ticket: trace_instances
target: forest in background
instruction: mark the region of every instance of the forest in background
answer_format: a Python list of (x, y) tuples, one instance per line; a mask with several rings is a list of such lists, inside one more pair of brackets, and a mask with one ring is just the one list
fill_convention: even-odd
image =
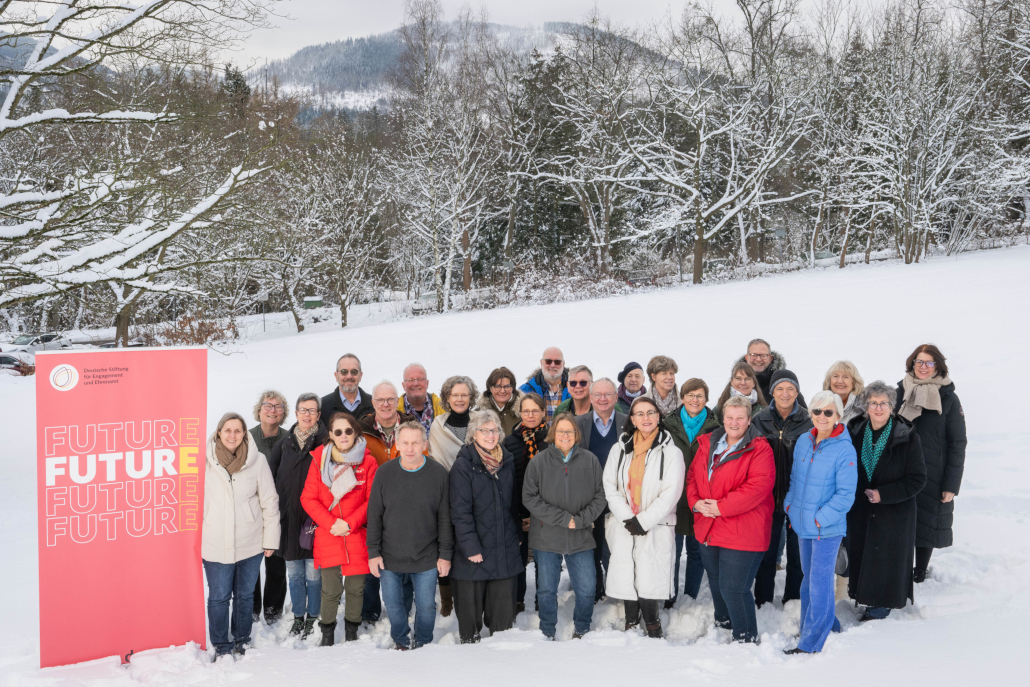
[(349, 305), (389, 298), (415, 299), (420, 308), (440, 311), (616, 293), (629, 281), (661, 284), (756, 276), (770, 266), (802, 267), (831, 257), (840, 266), (887, 256), (909, 263), (1025, 237), (1030, 176), (1030, 0), (899, 0), (870, 13), (836, 0), (802, 11), (797, 0), (738, 0), (735, 14), (722, 18), (693, 3), (672, 19), (645, 27), (618, 27), (596, 13), (561, 28), (552, 48), (538, 50), (467, 10), (447, 18), (438, 0), (408, 0), (385, 106), (359, 110), (332, 107), (273, 78), (252, 78), (216, 57), (248, 27), (265, 25), (274, 3), (263, 0), (148, 0), (132, 8), (111, 0), (86, 0), (71, 14), (60, 3), (0, 1), (4, 34), (0, 36), (0, 329), (12, 332), (110, 327), (127, 343), (135, 325), (169, 322), (167, 341), (196, 343), (232, 335), (234, 317), (265, 311), (292, 312), (298, 331), (305, 325), (305, 297), (340, 307), (344, 326)]

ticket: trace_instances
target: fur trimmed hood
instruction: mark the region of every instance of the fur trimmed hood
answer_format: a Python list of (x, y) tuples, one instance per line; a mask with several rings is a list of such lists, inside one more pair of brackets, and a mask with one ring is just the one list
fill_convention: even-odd
[[(769, 365), (762, 373), (756, 373), (771, 376), (775, 372), (782, 369), (786, 369), (787, 365), (783, 356), (778, 352), (774, 350), (771, 350), (771, 355), (772, 359)], [(734, 363), (747, 363), (746, 355), (741, 357)]]

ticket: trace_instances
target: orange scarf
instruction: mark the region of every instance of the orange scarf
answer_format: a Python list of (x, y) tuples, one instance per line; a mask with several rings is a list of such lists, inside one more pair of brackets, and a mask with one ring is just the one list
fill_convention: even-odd
[(634, 455), (628, 471), (628, 487), (630, 494), (632, 511), (634, 515), (639, 514), (641, 507), (641, 492), (645, 471), (646, 457), (658, 433), (657, 428), (648, 435), (642, 435), (638, 429), (634, 434)]

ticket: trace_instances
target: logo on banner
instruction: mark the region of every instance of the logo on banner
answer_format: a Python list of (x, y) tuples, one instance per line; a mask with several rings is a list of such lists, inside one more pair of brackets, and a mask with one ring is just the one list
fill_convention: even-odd
[(59, 364), (52, 371), (49, 378), (51, 386), (58, 391), (68, 391), (74, 388), (78, 384), (79, 378), (79, 373), (73, 366), (66, 364)]

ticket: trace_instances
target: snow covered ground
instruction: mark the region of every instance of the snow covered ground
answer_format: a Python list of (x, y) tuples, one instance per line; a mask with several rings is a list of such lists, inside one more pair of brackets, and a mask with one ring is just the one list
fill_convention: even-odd
[[(256, 632), (256, 647), (236, 664), (212, 666), (196, 648), (175, 648), (138, 653), (127, 668), (113, 658), (59, 669), (38, 670), (38, 631), (33, 378), (0, 377), (0, 439), (5, 473), (0, 485), (0, 539), (6, 546), (0, 584), (4, 621), (0, 625), (0, 684), (12, 687), (221, 684), (244, 681), (249, 685), (326, 684), (331, 680), (380, 685), (684, 684), (688, 682), (740, 684), (756, 679), (764, 685), (902, 683), (970, 685), (988, 677), (1003, 684), (1021, 683), (1030, 664), (1023, 647), (1030, 596), (1030, 428), (1026, 422), (1022, 375), (1030, 324), (1030, 246), (933, 259), (928, 264), (855, 266), (577, 303), (453, 314), (260, 340), (232, 347), (233, 354), (210, 353), (209, 424), (230, 409), (247, 414), (260, 390), (273, 386), (292, 398), (307, 390), (323, 394), (333, 389), (332, 370), (338, 355), (352, 350), (362, 358), (366, 390), (383, 377), (398, 382), (404, 364), (415, 359), (425, 364), (435, 390), (449, 374), (464, 373), (481, 382), (496, 365), (507, 365), (521, 377), (530, 374), (545, 345), (560, 345), (569, 364), (587, 363), (597, 376), (614, 376), (630, 359), (645, 363), (654, 354), (672, 355), (680, 365), (679, 380), (701, 375), (717, 394), (749, 339), (761, 335), (785, 356), (809, 396), (819, 389), (825, 369), (837, 358), (854, 360), (866, 380), (898, 381), (906, 355), (919, 343), (936, 342), (945, 352), (968, 421), (969, 443), (963, 487), (956, 503), (955, 547), (935, 552), (930, 579), (916, 589), (916, 604), (882, 621), (857, 625), (857, 612), (845, 602), (837, 605), (846, 631), (830, 638), (822, 655), (785, 658), (780, 649), (793, 645), (798, 615), (797, 602), (759, 611), (760, 646), (730, 645), (728, 632), (714, 629), (707, 580), (696, 603), (682, 596), (675, 609), (663, 613), (666, 641), (620, 632), (621, 608), (610, 602), (595, 608), (593, 630), (583, 641), (543, 642), (533, 612), (520, 615), (517, 628), (474, 646), (457, 646), (455, 618), (438, 619), (435, 644), (413, 652), (391, 652), (386, 619), (355, 644), (322, 649), (285, 637), (285, 623)], [(572, 593), (560, 593), (559, 640), (571, 638)], [(71, 569), (67, 573), (68, 594), (84, 594)]]

